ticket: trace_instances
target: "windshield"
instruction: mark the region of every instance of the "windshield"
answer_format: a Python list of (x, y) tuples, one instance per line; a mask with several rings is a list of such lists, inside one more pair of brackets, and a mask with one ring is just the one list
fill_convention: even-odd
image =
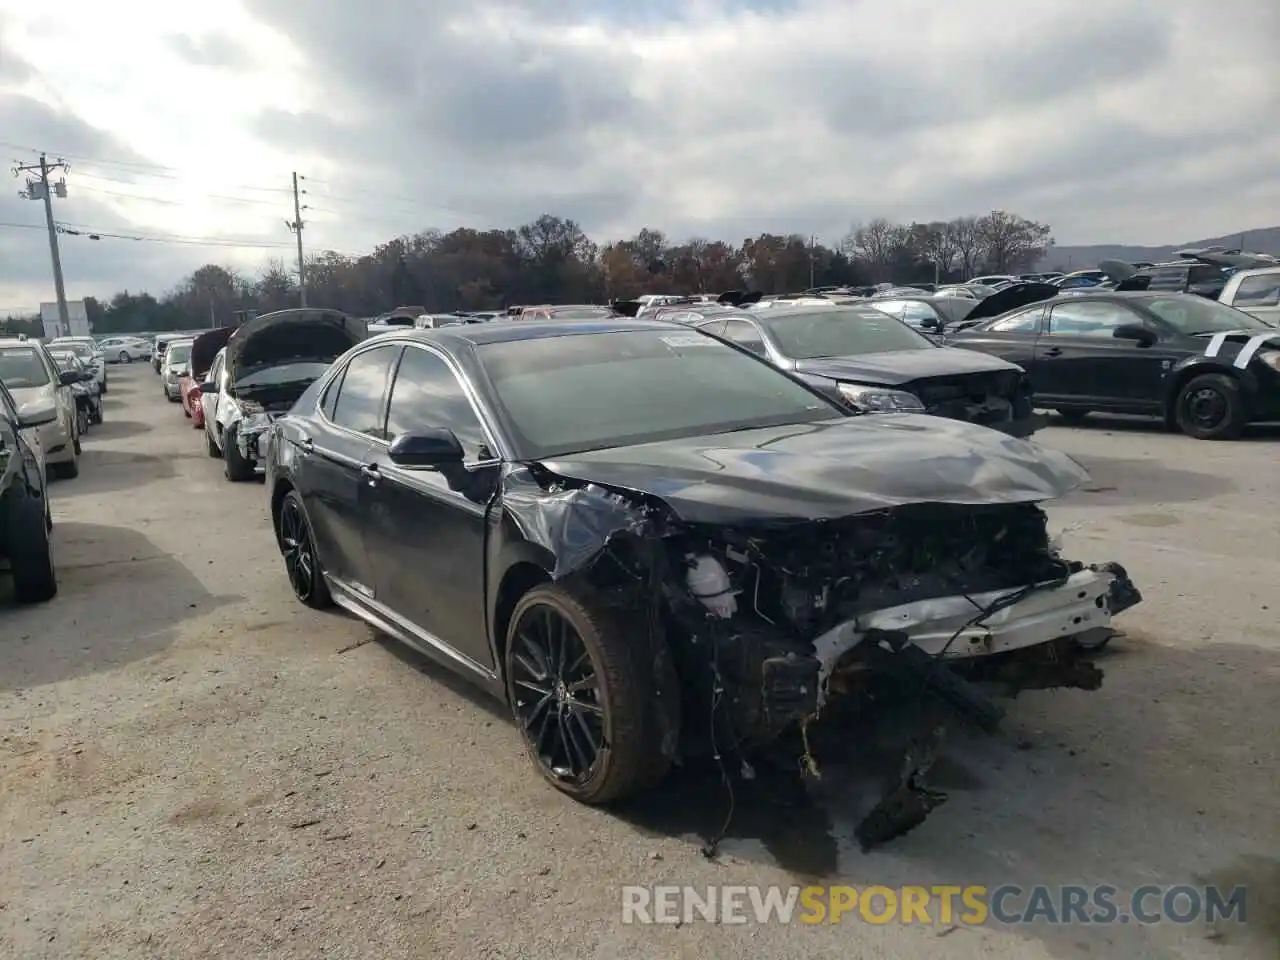
[(761, 315), (760, 322), (770, 332), (783, 354), (792, 359), (809, 359), (848, 356), (893, 351), (932, 348), (934, 344), (901, 322), (876, 310), (858, 309), (826, 309), (807, 313)]
[(236, 380), (236, 389), (241, 390), (248, 388), (279, 386), (304, 381), (312, 381), (319, 378), (331, 365), (329, 361), (304, 360), (278, 364), (253, 370)]
[(1195, 295), (1186, 295), (1148, 300), (1144, 305), (1154, 314), (1184, 335), (1205, 334), (1241, 330), (1267, 331), (1276, 329), (1260, 319), (1219, 302)]
[(166, 356), (167, 360), (171, 366), (176, 366), (180, 364), (185, 363), (189, 360), (193, 343), (188, 342), (170, 345), (166, 351)]
[(9, 347), (0, 349), (0, 382), (10, 389), (18, 389), (45, 386), (50, 382), (47, 370), (32, 347)]
[(844, 415), (833, 405), (764, 362), (697, 331), (664, 330), (597, 333), (482, 344), (477, 352), (510, 425), (522, 458), (535, 459), (681, 437), (694, 437), (750, 428), (830, 420)]
[(91, 358), (94, 353), (94, 348), (91, 344), (81, 341), (55, 341), (56, 347), (60, 350), (74, 353), (78, 356), (85, 358)]

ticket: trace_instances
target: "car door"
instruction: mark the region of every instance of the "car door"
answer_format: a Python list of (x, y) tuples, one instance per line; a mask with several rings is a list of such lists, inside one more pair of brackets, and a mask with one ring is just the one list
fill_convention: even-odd
[(373, 566), (377, 602), (416, 628), (416, 632), (445, 645), (485, 671), (495, 669), (485, 626), (485, 541), (487, 516), (500, 465), (495, 456), (496, 444), (453, 367), (441, 354), (423, 343), (405, 347), (392, 383), (385, 427), (385, 440), (426, 428), (449, 428), (463, 446), (466, 468), (455, 472), (402, 468), (388, 458), (389, 444), (377, 443), (371, 450), (361, 494), (366, 550)]
[(366, 515), (363, 489), (367, 482), (361, 470), (370, 462), (373, 448), (384, 443), (385, 400), (392, 372), (403, 346), (397, 343), (380, 344), (353, 355), (329, 383), (321, 397), (320, 410), (309, 426), (314, 431), (297, 439), (304, 451), (306, 484), (301, 493), (316, 538), (317, 550), (327, 573), (367, 600), (377, 598), (376, 577), (365, 546)]
[(1050, 305), (1047, 330), (1037, 342), (1034, 379), (1036, 398), (1048, 402), (1060, 401), (1137, 412), (1160, 410), (1163, 382), (1174, 355), (1159, 342), (1144, 347), (1134, 340), (1115, 338), (1114, 331), (1122, 325), (1146, 326), (1159, 336), (1140, 313), (1117, 301), (1064, 298)]
[(224, 366), (225, 348), (216, 354), (208, 372), (205, 377), (205, 381), (218, 385), (218, 392), (210, 393), (202, 392), (200, 399), (204, 422), (207, 430), (221, 442), (217, 436), (216, 423), (216, 412), (222, 388), (222, 374)]
[(940, 341), (947, 346), (961, 347), (989, 354), (1019, 365), (1029, 372), (1035, 390), (1036, 378), (1034, 363), (1036, 342), (1040, 334), (1044, 309), (1043, 303), (1015, 311), (970, 329), (946, 336)]

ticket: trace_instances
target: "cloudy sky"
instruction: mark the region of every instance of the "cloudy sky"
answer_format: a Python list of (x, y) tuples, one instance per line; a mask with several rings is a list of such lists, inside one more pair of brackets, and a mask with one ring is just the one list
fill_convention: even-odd
[[(1052, 224), (1059, 243), (1174, 243), (1280, 223), (1280, 5), (1248, 0), (1146, 0), (925, 3), (908, 0), (520, 0), (450, 4), (437, 0), (211, 0), (201, 3), (0, 0), (0, 160), (31, 161), (39, 149), (68, 159), (68, 198), (55, 200), (55, 218), (66, 227), (148, 239), (61, 237), (69, 296), (106, 295), (118, 289), (163, 291), (204, 261), (255, 269), (273, 257), (292, 258), (290, 172), (303, 174), (307, 246), (358, 253), (391, 236), (432, 226), (514, 226), (545, 211), (572, 217), (602, 241), (644, 226), (735, 241), (761, 231), (812, 233), (835, 242), (854, 220), (943, 218), (1000, 207)], [(17, 198), (18, 179), (0, 197), (0, 313), (53, 298), (42, 205)]]

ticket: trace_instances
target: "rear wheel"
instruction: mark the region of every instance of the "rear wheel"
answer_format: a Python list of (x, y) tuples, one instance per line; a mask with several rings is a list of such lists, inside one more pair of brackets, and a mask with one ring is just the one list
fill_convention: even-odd
[(72, 459), (64, 463), (58, 464), (54, 467), (57, 476), (61, 479), (74, 479), (78, 477), (79, 473), (79, 468), (78, 459), (79, 453), (77, 439)]
[(20, 603), (29, 604), (48, 601), (56, 595), (57, 587), (49, 538), (51, 526), (45, 497), (32, 497), (27, 491), (14, 489), (3, 501), (3, 519), (16, 600)]
[(1239, 437), (1245, 425), (1244, 405), (1237, 382), (1226, 374), (1204, 374), (1191, 379), (1181, 389), (1175, 402), (1176, 423), (1183, 433), (1194, 438), (1209, 440), (1229, 440)]
[[(77, 406), (77, 430), (80, 435), (87, 433), (91, 423), (91, 419), (88, 409), (84, 406)], [(79, 440), (77, 436), (77, 454), (79, 451)]]
[(291, 490), (285, 496), (280, 507), (277, 534), (291, 588), (300, 602), (315, 609), (322, 609), (332, 606), (333, 601), (324, 579), (309, 521), (299, 495)]
[(649, 646), (645, 637), (616, 616), (592, 608), (561, 586), (541, 585), (524, 595), (513, 610), (506, 639), (505, 668), (508, 698), (531, 761), (539, 774), (557, 789), (584, 803), (603, 804), (632, 794), (660, 779), (668, 767), (658, 732), (653, 671), (645, 654)]
[(121, 363), (127, 364), (132, 362), (132, 358), (128, 352), (122, 350), (118, 356), (118, 361)]

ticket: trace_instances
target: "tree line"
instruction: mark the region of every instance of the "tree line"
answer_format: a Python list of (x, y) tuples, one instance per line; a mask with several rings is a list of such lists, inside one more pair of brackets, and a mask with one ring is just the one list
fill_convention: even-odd
[[(1013, 273), (1031, 270), (1053, 244), (1050, 226), (996, 209), (987, 214), (937, 222), (901, 224), (882, 217), (854, 225), (844, 239), (832, 248), (803, 236), (765, 233), (737, 244), (697, 238), (677, 244), (659, 230), (644, 228), (631, 238), (597, 246), (572, 219), (546, 215), (515, 229), (426, 231), (389, 240), (362, 257), (328, 251), (315, 254), (304, 260), (308, 302), (370, 317), (399, 305), (421, 305), (433, 312), (503, 308), (511, 304), (604, 302), (649, 293), (692, 293), (747, 289), (768, 294), (800, 291), (815, 286), (962, 280), (983, 273)], [(94, 332), (107, 333), (188, 329), (229, 323), (238, 310), (271, 311), (299, 304), (296, 269), (276, 260), (253, 278), (215, 263), (202, 266), (163, 296), (122, 291), (107, 299), (85, 298)], [(37, 318), (10, 318), (9, 329), (38, 332)]]

